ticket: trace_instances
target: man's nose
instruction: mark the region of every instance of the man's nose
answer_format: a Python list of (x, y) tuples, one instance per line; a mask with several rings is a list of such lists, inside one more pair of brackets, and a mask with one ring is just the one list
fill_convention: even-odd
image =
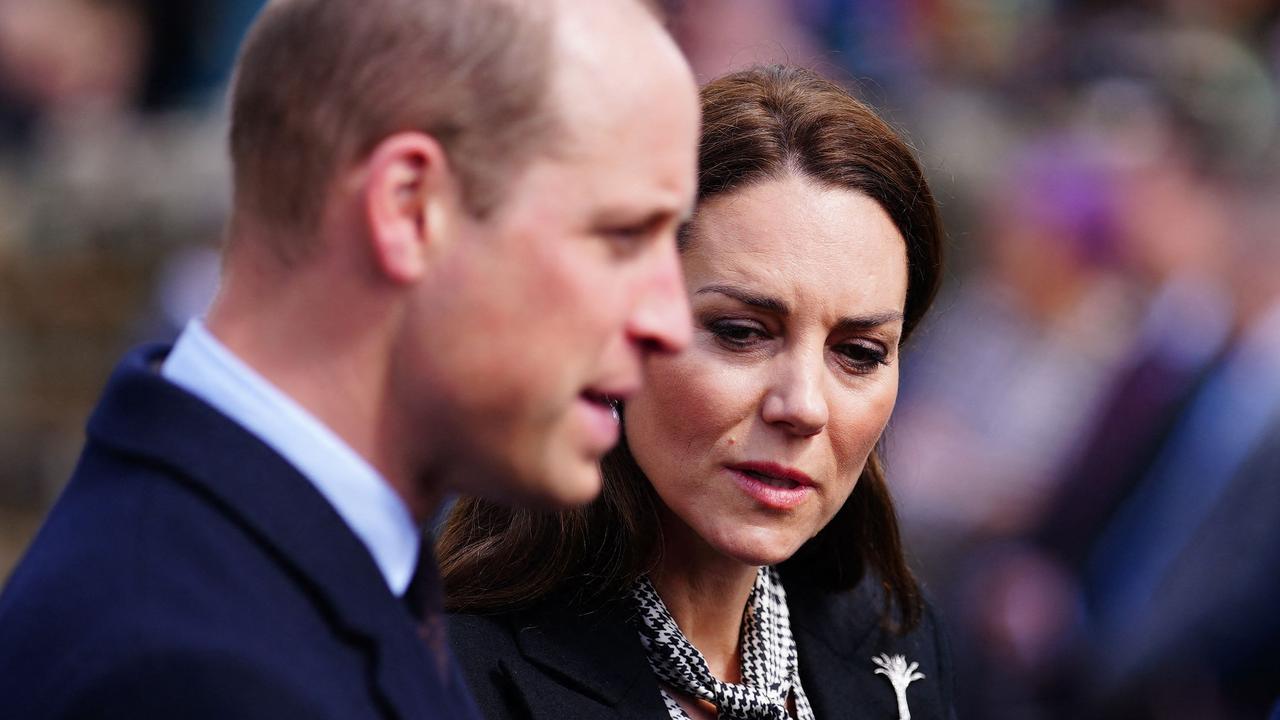
[(631, 315), (627, 330), (629, 340), (647, 352), (676, 353), (687, 347), (692, 338), (691, 313), (678, 254), (673, 243), (668, 243), (655, 259), (651, 271), (641, 284), (640, 296)]

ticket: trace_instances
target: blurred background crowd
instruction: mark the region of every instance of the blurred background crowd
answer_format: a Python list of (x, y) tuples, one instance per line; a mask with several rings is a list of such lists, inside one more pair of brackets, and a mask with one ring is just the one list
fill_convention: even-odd
[[(951, 241), (948, 280), (934, 316), (904, 360), (902, 396), (886, 442), (889, 472), (919, 574), (950, 625), (961, 680), (962, 718), (1263, 718), (1280, 696), (1280, 12), (1276, 0), (668, 0), (673, 27), (701, 80), (759, 61), (808, 65), (849, 86), (913, 140), (942, 202)], [(76, 461), (85, 418), (116, 359), (133, 343), (169, 338), (208, 302), (216, 286), (217, 246), (229, 200), (223, 95), (237, 44), (262, 0), (0, 0), (0, 578), (7, 574)]]

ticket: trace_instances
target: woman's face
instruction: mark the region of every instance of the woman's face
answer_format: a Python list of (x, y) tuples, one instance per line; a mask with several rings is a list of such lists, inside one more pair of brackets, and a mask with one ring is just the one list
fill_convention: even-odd
[(699, 207), (683, 262), (693, 312), (694, 340), (685, 353), (652, 357), (643, 389), (626, 407), (626, 434), (632, 453), (667, 508), (674, 542), (688, 530), (713, 551), (751, 565), (775, 564), (788, 558), (828, 523), (848, 498), (894, 407), (898, 383), (898, 351), (907, 286), (905, 242), (881, 206), (863, 195), (790, 175), (715, 198)]

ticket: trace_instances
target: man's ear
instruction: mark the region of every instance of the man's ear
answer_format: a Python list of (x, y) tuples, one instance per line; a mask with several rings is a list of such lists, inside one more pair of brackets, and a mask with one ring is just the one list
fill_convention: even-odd
[(443, 216), (456, 202), (456, 181), (441, 145), (429, 135), (413, 132), (404, 132), (387, 137), (376, 146), (367, 159), (363, 199), (371, 246), (377, 265), (388, 278), (397, 283), (412, 283), (419, 279), (428, 268), (430, 257), (446, 239), (441, 236), (447, 226)]

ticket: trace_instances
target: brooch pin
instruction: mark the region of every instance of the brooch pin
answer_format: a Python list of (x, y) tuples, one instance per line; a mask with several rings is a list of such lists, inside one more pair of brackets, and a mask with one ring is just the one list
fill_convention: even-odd
[(898, 706), (899, 720), (910, 720), (911, 716), (906, 697), (907, 687), (914, 681), (924, 679), (925, 675), (916, 671), (920, 665), (916, 662), (908, 663), (903, 655), (890, 656), (886, 654), (882, 654), (871, 659), (878, 667), (873, 673), (885, 675), (894, 688)]

